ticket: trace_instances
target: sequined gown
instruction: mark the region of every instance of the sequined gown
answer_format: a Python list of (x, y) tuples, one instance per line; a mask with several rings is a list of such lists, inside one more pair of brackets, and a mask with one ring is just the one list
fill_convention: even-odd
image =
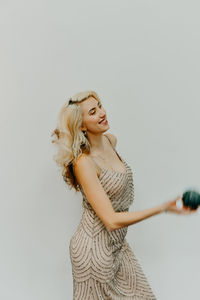
[[(69, 249), (72, 267), (73, 285), (73, 300), (157, 300), (151, 288), (140, 264), (136, 258), (131, 248), (126, 239), (128, 226), (109, 232), (96, 214), (86, 197), (80, 185), (81, 192), (83, 197), (82, 200), (83, 211), (81, 219), (77, 229), (70, 240)], [(113, 148), (118, 156), (125, 165), (126, 172), (119, 172), (108, 169), (101, 169), (99, 179), (112, 204), (115, 211), (128, 211), (130, 206), (133, 202), (134, 198), (134, 193), (133, 174), (131, 168), (122, 157), (120, 157), (115, 148)]]

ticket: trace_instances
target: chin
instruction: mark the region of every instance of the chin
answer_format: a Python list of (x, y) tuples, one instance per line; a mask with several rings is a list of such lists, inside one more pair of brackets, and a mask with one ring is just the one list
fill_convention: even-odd
[(102, 132), (105, 132), (110, 129), (110, 126), (109, 126)]

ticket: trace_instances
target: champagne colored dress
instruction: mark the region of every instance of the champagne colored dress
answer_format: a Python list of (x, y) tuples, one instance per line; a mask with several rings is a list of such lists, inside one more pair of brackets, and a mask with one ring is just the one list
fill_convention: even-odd
[[(109, 232), (96, 214), (86, 197), (80, 185), (81, 192), (83, 197), (82, 201), (83, 211), (82, 217), (77, 229), (70, 240), (69, 249), (72, 267), (73, 285), (73, 300), (157, 300), (140, 265), (126, 239), (128, 226)], [(133, 174), (131, 169), (124, 159), (120, 157), (115, 148), (112, 147), (126, 168), (126, 172), (119, 172), (103, 168), (100, 173), (99, 179), (113, 206), (116, 212), (128, 211), (130, 206), (133, 202), (134, 198), (134, 193)]]

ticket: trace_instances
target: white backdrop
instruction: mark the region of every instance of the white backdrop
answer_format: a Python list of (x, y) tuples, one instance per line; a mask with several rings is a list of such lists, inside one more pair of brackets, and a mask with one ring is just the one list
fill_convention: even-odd
[[(0, 113), (1, 135), (1, 197), (0, 298), (6, 300), (61, 300), (72, 299), (72, 278), (69, 251), (69, 241), (78, 226), (82, 212), (81, 195), (69, 190), (52, 158), (57, 148), (51, 143), (50, 134), (55, 127), (59, 110), (68, 97), (78, 92), (90, 89), (98, 93), (107, 112), (110, 127), (109, 131), (118, 137), (117, 150), (131, 167), (134, 173), (135, 199), (130, 211), (152, 207), (174, 198), (189, 187), (195, 187), (199, 189), (200, 149), (199, 131), (200, 127), (199, 77), (200, 63), (200, 35), (199, 2), (174, 0), (164, 1), (101, 0), (67, 1), (24, 1), (1, 1), (0, 3), (1, 41), (0, 53), (1, 71), (1, 109)], [(186, 300), (199, 298), (200, 259), (199, 261), (200, 243), (199, 235), (200, 215), (190, 216), (183, 216), (171, 214), (159, 214), (129, 227), (127, 238), (146, 275), (156, 295), (159, 300)]]

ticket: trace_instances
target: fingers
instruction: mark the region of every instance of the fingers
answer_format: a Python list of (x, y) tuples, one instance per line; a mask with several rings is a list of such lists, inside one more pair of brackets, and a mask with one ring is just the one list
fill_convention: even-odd
[(172, 199), (172, 203), (176, 203), (178, 200), (182, 199), (182, 194), (181, 194), (178, 196), (173, 200)]
[(175, 199), (178, 200), (182, 199), (183, 194), (181, 194)]
[(191, 214), (196, 213), (197, 213), (197, 209), (190, 209), (189, 211)]
[(186, 209), (182, 210), (182, 214), (189, 215), (191, 215), (197, 212), (196, 210), (192, 209), (191, 210), (188, 206), (188, 209)]
[(171, 207), (168, 211), (173, 213), (185, 215), (191, 215), (197, 212), (197, 210), (192, 209), (191, 210), (188, 206), (187, 209), (182, 209), (184, 208), (180, 209), (179, 209), (176, 207)]

